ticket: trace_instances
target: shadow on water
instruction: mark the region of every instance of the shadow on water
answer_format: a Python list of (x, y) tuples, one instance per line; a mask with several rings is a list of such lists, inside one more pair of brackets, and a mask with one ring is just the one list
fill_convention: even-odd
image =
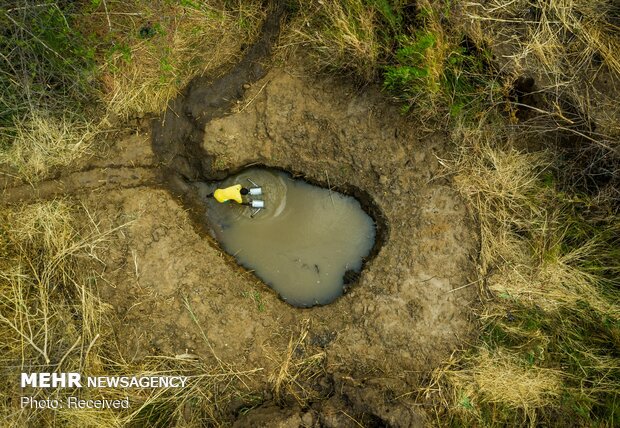
[[(152, 122), (152, 148), (160, 164), (161, 180), (167, 190), (181, 201), (188, 211), (198, 233), (209, 240), (211, 244), (219, 248), (219, 244), (211, 239), (214, 229), (204, 215), (206, 202), (199, 188), (240, 172), (244, 167), (229, 171), (215, 171), (213, 165), (214, 157), (202, 147), (205, 126), (209, 121), (226, 115), (243, 95), (243, 85), (254, 82), (263, 77), (267, 71), (261, 63), (267, 60), (271, 52), (271, 48), (278, 36), (281, 23), (286, 17), (285, 1), (275, 0), (268, 4), (269, 10), (258, 41), (247, 49), (242, 59), (227, 72), (215, 80), (200, 76), (193, 79), (180, 96), (171, 101), (163, 115)], [(330, 190), (354, 197), (375, 223), (374, 244), (371, 249), (360, 256), (361, 264), (360, 268), (346, 270), (344, 274), (344, 293), (358, 280), (360, 270), (377, 255), (387, 236), (387, 223), (383, 214), (370, 195), (354, 185), (347, 184), (343, 186), (331, 186)], [(307, 179), (301, 171), (285, 171), (274, 165), (258, 165), (290, 173), (295, 177), (304, 177), (305, 182), (322, 187), (327, 187), (326, 183)], [(237, 264), (231, 255), (229, 262)], [(329, 303), (326, 299), (317, 304)]]

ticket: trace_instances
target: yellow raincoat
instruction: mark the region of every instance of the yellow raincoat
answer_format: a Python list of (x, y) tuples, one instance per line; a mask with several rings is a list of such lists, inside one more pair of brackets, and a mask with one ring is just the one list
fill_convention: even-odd
[(213, 195), (216, 200), (221, 203), (226, 202), (230, 200), (234, 200), (236, 202), (241, 204), (243, 202), (241, 193), (242, 185), (234, 185), (223, 189), (219, 189), (215, 190)]

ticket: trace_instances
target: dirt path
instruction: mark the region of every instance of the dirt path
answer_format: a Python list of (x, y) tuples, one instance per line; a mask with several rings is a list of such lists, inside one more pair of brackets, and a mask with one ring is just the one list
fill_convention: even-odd
[(142, 135), (138, 132), (122, 137), (118, 143), (112, 148), (104, 151), (97, 156), (83, 159), (69, 171), (58, 171), (57, 177), (39, 182), (34, 185), (12, 179), (8, 175), (0, 184), (2, 195), (2, 204), (26, 203), (43, 200), (47, 200), (68, 195), (82, 195), (95, 191), (109, 191), (121, 188), (128, 189), (140, 187), (152, 187), (161, 183), (161, 176), (158, 172), (152, 152), (148, 145), (150, 141), (150, 134), (147, 129)]
[(151, 187), (159, 182), (158, 174), (153, 168), (137, 167), (118, 167), (112, 168), (94, 169), (70, 173), (58, 179), (40, 182), (35, 186), (27, 184), (11, 188), (5, 188), (3, 196), (3, 201), (8, 204), (20, 202), (28, 202), (51, 199), (65, 195), (80, 195), (97, 190), (108, 191), (112, 189), (122, 188), (126, 189), (146, 186)]

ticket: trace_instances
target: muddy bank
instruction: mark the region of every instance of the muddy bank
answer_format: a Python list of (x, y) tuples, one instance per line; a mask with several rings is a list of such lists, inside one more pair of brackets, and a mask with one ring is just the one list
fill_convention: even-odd
[[(233, 165), (223, 170), (216, 165), (216, 157), (203, 143), (205, 137), (205, 127), (213, 120), (229, 115), (255, 81), (265, 76), (267, 72), (264, 64), (269, 60), (271, 48), (278, 36), (281, 23), (285, 18), (284, 2), (273, 1), (257, 42), (249, 48), (240, 62), (219, 78), (196, 77), (188, 86), (182, 95), (171, 102), (169, 107), (162, 117), (152, 120), (152, 142), (153, 152), (161, 165), (160, 180), (171, 193), (182, 201), (191, 214), (197, 231), (208, 240), (212, 232), (204, 214), (205, 204), (192, 183), (219, 180), (237, 173), (248, 165)], [(352, 183), (335, 183), (332, 187), (327, 174), (319, 179), (306, 174), (303, 170), (290, 170), (285, 170), (295, 177), (300, 177), (313, 184), (355, 197), (372, 217), (376, 225), (376, 237), (370, 254), (364, 260), (364, 266), (377, 255), (386, 238), (388, 225), (380, 208), (366, 191)], [(346, 291), (360, 277), (352, 272), (346, 276)], [(255, 161), (249, 164), (283, 170), (282, 166), (264, 160), (262, 165)], [(235, 263), (231, 256), (227, 263)]]
[[(421, 133), (415, 118), (405, 117), (374, 87), (359, 88), (336, 78), (314, 75), (297, 65), (268, 68), (268, 47), (277, 33), (266, 31), (255, 48), (221, 80), (197, 79), (153, 126), (152, 139), (124, 137), (110, 157), (90, 162), (93, 168), (85, 171), (94, 183), (105, 179), (106, 167), (145, 166), (157, 176), (136, 187), (124, 188), (125, 179), (82, 193), (77, 185), (67, 190), (94, 212), (112, 226), (133, 220), (99, 257), (107, 264), (99, 288), (102, 296), (113, 308), (118, 320), (114, 333), (129, 362), (151, 355), (173, 356), (190, 353), (207, 362), (224, 361), (239, 370), (257, 370), (240, 388), (239, 399), (221, 408), (223, 418), (240, 426), (276, 425), (337, 427), (355, 425), (351, 418), (368, 426), (419, 426), (425, 415), (414, 393), (422, 379), (474, 333), (469, 309), (477, 294), (471, 282), (478, 242), (467, 208), (449, 182), (437, 159), (447, 155), (446, 135)], [(205, 209), (193, 190), (192, 182), (221, 178), (252, 163), (291, 171), (311, 182), (355, 195), (383, 227), (380, 243), (350, 292), (328, 305), (303, 310), (282, 302), (270, 289), (232, 259), (205, 233), (203, 219), (196, 216)], [(274, 28), (283, 15), (273, 13), (264, 28)]]
[[(146, 332), (138, 328), (130, 333), (167, 354), (187, 349), (207, 355), (182, 304), (182, 294), (190, 295), (193, 311), (206, 327), (208, 338), (218, 356), (246, 367), (264, 367), (266, 376), (256, 384), (266, 388), (260, 406), (243, 417), (238, 423), (253, 425), (264, 415), (312, 419), (310, 426), (342, 426), (352, 422), (340, 418), (343, 412), (375, 425), (412, 426), (422, 417), (410, 394), (427, 371), (436, 366), (472, 333), (468, 310), (477, 293), (469, 286), (477, 244), (467, 209), (443, 174), (437, 159), (446, 152), (445, 137), (440, 134), (422, 135), (414, 119), (402, 117), (375, 87), (361, 89), (336, 78), (313, 76), (296, 67), (266, 69), (268, 49), (282, 15), (271, 13), (255, 51), (253, 47), (231, 73), (217, 80), (197, 79), (153, 127), (153, 150), (161, 165), (168, 193), (153, 194), (140, 206), (165, 203), (170, 198), (181, 200), (186, 211), (176, 209), (175, 221), (147, 208), (145, 228), (136, 235), (135, 257), (147, 264), (139, 286), (160, 294), (150, 305), (133, 310), (128, 302), (123, 317), (138, 326), (153, 318), (164, 322)], [(334, 188), (360, 198), (382, 229), (379, 243), (352, 290), (330, 305), (302, 310), (289, 307), (253, 275), (237, 265), (207, 235), (202, 214), (205, 204), (197, 198), (191, 182), (220, 179), (249, 165), (262, 165), (290, 171), (313, 183)], [(276, 400), (269, 390), (268, 374), (283, 362), (273, 354), (274, 349), (283, 350), (306, 321), (311, 331), (298, 359), (323, 354), (324, 362), (318, 379), (298, 379), (313, 396), (296, 408), (292, 397)], [(182, 236), (166, 236), (168, 247), (148, 237), (157, 224), (178, 222), (185, 218)], [(117, 195), (117, 202), (129, 209), (139, 203)], [(182, 250), (169, 250), (173, 242), (184, 242)], [(150, 260), (166, 260), (166, 268)]]
[[(283, 1), (275, 0), (270, 2), (266, 20), (262, 27), (260, 37), (245, 53), (241, 61), (235, 65), (221, 77), (213, 79), (208, 76), (200, 76), (192, 80), (181, 96), (170, 102), (169, 106), (162, 116), (153, 120), (152, 127), (152, 137), (153, 151), (164, 167), (163, 175), (181, 177), (185, 180), (207, 180), (217, 178), (212, 176), (213, 164), (213, 156), (201, 148), (201, 143), (204, 138), (204, 126), (212, 119), (226, 114), (244, 95), (244, 86), (262, 77), (266, 72), (264, 64), (268, 59), (273, 45), (278, 36), (281, 22), (284, 18), (285, 7)], [(178, 188), (175, 180), (170, 180), (170, 191), (184, 193), (186, 189)]]
[[(331, 187), (361, 189), (377, 206), (388, 224), (383, 245), (366, 267), (350, 292), (327, 306), (299, 310), (281, 301), (267, 286), (238, 265), (196, 226), (193, 211), (165, 186), (161, 188), (116, 190), (89, 200), (107, 218), (119, 216), (136, 218), (121, 246), (112, 247), (103, 259), (112, 261), (105, 279), (117, 288), (103, 288), (103, 295), (117, 310), (120, 328), (116, 333), (130, 355), (140, 358), (150, 354), (176, 355), (191, 352), (209, 361), (212, 354), (186, 307), (188, 301), (217, 356), (241, 369), (261, 368), (251, 386), (261, 392), (258, 415), (276, 406), (280, 411), (272, 414), (275, 420), (282, 417), (305, 418), (327, 426), (347, 426), (343, 412), (368, 423), (372, 420), (393, 426), (410, 426), (422, 413), (412, 394), (422, 378), (473, 333), (468, 309), (476, 297), (475, 285), (461, 288), (470, 283), (478, 242), (465, 205), (445, 177), (437, 160), (446, 154), (446, 140), (442, 134), (420, 135), (416, 122), (404, 117), (374, 88), (359, 90), (336, 79), (307, 75), (302, 68), (274, 68), (247, 90), (245, 101), (222, 117), (211, 120), (205, 127), (202, 149), (211, 153), (214, 177), (256, 163), (305, 172), (304, 178), (324, 184), (328, 175)], [(296, 368), (317, 355), (323, 356), (315, 377), (296, 380), (313, 393), (304, 406), (288, 395), (276, 401), (271, 380), (284, 364), (290, 340), (296, 340), (306, 322), (309, 332), (290, 363)], [(241, 416), (235, 408), (257, 405), (243, 400), (228, 411), (231, 421)], [(239, 420), (250, 425), (253, 410)], [(191, 189), (190, 180), (179, 181)]]

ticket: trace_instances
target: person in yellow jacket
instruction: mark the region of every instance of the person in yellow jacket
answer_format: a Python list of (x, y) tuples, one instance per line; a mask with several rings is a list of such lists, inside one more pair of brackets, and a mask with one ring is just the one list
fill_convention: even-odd
[(212, 193), (206, 196), (208, 198), (213, 197), (217, 202), (224, 203), (232, 200), (240, 204), (246, 205), (250, 204), (243, 201), (243, 196), (248, 195), (249, 191), (248, 189), (241, 186), (238, 184), (221, 189), (217, 189)]

